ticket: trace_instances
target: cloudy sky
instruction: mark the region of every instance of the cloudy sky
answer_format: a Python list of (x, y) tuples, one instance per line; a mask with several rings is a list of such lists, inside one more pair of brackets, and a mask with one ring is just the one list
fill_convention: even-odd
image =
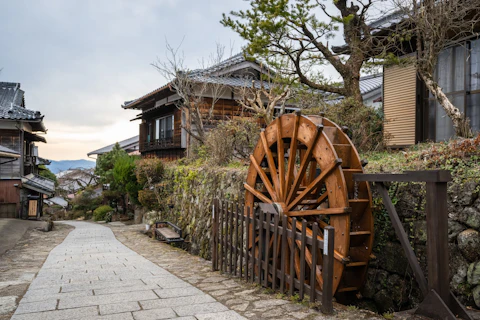
[(0, 69), (0, 81), (19, 82), (26, 93), (26, 107), (45, 114), (45, 122), (48, 129), (47, 144), (40, 144), (40, 155), (53, 160), (76, 159), (87, 159), (87, 152), (138, 134), (138, 122), (129, 122), (138, 112), (122, 110), (121, 105), (124, 101), (136, 98), (164, 84), (164, 80), (150, 64), (160, 57), (165, 57), (165, 39), (173, 45), (179, 45), (184, 37), (182, 46), (188, 67), (195, 68), (202, 57), (206, 57), (215, 51), (216, 42), (240, 50), (243, 42), (234, 32), (223, 27), (219, 22), (223, 12), (246, 7), (247, 3), (240, 0), (138, 0), (0, 0)]

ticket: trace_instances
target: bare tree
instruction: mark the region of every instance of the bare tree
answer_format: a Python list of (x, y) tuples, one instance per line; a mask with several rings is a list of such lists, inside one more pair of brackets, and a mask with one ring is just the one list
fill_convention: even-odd
[(479, 28), (480, 18), (479, 1), (467, 0), (395, 0), (395, 4), (405, 16), (405, 23), (399, 25), (399, 30), (395, 33), (401, 40), (413, 39), (416, 46), (416, 54), (413, 59), (418, 74), (428, 89), (452, 120), (456, 135), (460, 137), (471, 137), (472, 133), (469, 121), (464, 114), (451, 101), (435, 79), (434, 72), (440, 55), (445, 49), (459, 44), (467, 38), (475, 35), (475, 28)]
[(179, 52), (180, 46), (174, 49), (167, 41), (166, 48), (167, 53), (164, 59), (160, 59), (152, 65), (169, 81), (170, 88), (180, 97), (175, 103), (177, 108), (186, 112), (191, 121), (187, 120), (187, 124), (183, 128), (194, 138), (203, 144), (205, 140), (205, 123), (212, 119), (215, 105), (225, 92), (227, 87), (219, 81), (212, 81), (228, 75), (216, 75), (214, 70), (208, 69), (224, 60), (225, 52), (225, 47), (217, 44), (216, 52), (209, 57), (208, 61), (203, 60), (201, 63), (203, 68), (199, 70), (189, 70), (185, 65), (185, 58), (183, 53)]
[(76, 168), (67, 170), (57, 177), (58, 181), (58, 185), (57, 190), (65, 192), (69, 194), (73, 194), (79, 191), (82, 191), (89, 187), (97, 186), (99, 182), (99, 177), (94, 174), (94, 169)]
[(291, 90), (290, 85), (275, 83), (270, 81), (254, 80), (250, 81), (246, 79), (245, 81), (251, 83), (247, 83), (242, 87), (236, 89), (236, 94), (239, 98), (236, 99), (237, 103), (245, 109), (252, 111), (264, 119), (264, 120), (267, 125), (273, 120), (275, 107), (280, 106), (282, 107), (282, 114), (283, 112), (285, 103), (291, 95)]

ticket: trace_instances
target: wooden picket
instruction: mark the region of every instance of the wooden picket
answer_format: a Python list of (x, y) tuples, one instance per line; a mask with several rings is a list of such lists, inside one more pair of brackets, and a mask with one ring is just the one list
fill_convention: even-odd
[[(259, 210), (258, 214), (251, 214), (254, 210), (232, 202), (220, 201), (216, 199), (213, 204), (212, 215), (213, 226), (212, 235), (212, 270), (218, 271), (242, 278), (249, 282), (256, 283), (291, 296), (298, 293), (300, 299), (304, 299), (305, 295), (309, 295), (310, 302), (320, 301), (322, 305), (322, 311), (330, 314), (333, 310), (332, 302), (333, 298), (332, 286), (333, 278), (334, 228), (330, 226), (326, 227), (323, 232), (328, 241), (318, 240), (319, 228), (317, 223), (313, 223), (311, 227), (313, 232), (312, 236), (307, 235), (307, 221), (301, 220), (301, 231), (292, 230), (287, 227), (287, 217), (274, 212), (266, 212)], [(312, 267), (310, 267), (310, 274), (305, 274), (306, 269), (305, 258), (307, 243), (312, 249)], [(323, 278), (323, 292), (309, 283), (316, 283), (316, 275), (315, 270), (321, 266)], [(300, 255), (300, 273), (298, 278), (294, 267), (294, 254)], [(258, 230), (258, 250), (253, 246), (249, 248), (253, 236), (252, 230)], [(323, 251), (322, 266), (317, 265), (318, 249)], [(287, 246), (294, 249), (289, 251), (291, 256), (287, 257)], [(294, 216), (291, 224), (295, 226), (297, 221)], [(272, 261), (265, 257), (273, 257)], [(325, 242), (329, 248), (324, 248)], [(289, 266), (285, 265), (289, 261)]]

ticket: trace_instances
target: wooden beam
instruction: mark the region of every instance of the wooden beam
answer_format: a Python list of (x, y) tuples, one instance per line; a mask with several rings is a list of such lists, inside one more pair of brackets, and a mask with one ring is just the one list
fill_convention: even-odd
[(274, 202), (258, 191), (256, 190), (252, 187), (245, 183), (244, 185), (245, 189), (252, 193), (253, 195), (264, 202), (272, 204)]
[(275, 202), (278, 202), (277, 196), (273, 189), (273, 188), (265, 172), (259, 165), (255, 159), (253, 155), (250, 155), (250, 159), (251, 163), (254, 167), (259, 175), (267, 190), (272, 198)]
[(288, 216), (292, 216), (290, 217), (297, 216), (320, 215), (328, 215), (345, 214), (351, 212), (351, 208), (349, 207), (346, 207), (342, 208), (332, 208), (313, 210), (292, 211), (289, 211), (285, 213)]

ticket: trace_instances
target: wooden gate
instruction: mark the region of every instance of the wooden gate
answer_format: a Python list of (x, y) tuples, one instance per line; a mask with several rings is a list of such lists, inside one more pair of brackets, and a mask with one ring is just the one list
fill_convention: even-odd
[[(333, 295), (334, 228), (329, 225), (321, 231), (316, 222), (311, 225), (313, 235), (309, 236), (306, 231), (307, 221), (301, 220), (302, 228), (301, 232), (283, 227), (287, 225), (287, 216), (281, 215), (271, 206), (270, 210), (265, 207), (250, 214), (252, 210), (230, 202), (215, 200), (213, 207), (212, 258), (212, 270), (218, 271), (242, 278), (246, 281), (264, 286), (292, 296), (297, 293), (301, 301), (308, 295), (310, 302), (321, 302), (321, 308), (324, 313), (333, 313), (333, 307), (332, 301)], [(307, 245), (311, 248), (312, 258), (312, 268), (305, 267), (305, 259), (299, 259), (304, 263), (299, 267), (294, 265), (294, 254), (305, 258)], [(259, 246), (249, 247), (249, 240), (254, 229), (259, 236)], [(314, 270), (322, 270), (323, 280), (323, 285), (320, 289), (314, 285), (317, 274)], [(325, 241), (318, 239), (317, 235), (323, 231)], [(301, 243), (297, 249), (291, 250), (286, 250), (287, 246), (297, 248), (295, 244)], [(266, 241), (266, 239), (279, 239), (279, 241)], [(296, 225), (296, 220), (294, 216), (292, 225)], [(290, 253), (288, 257), (286, 252)]]

